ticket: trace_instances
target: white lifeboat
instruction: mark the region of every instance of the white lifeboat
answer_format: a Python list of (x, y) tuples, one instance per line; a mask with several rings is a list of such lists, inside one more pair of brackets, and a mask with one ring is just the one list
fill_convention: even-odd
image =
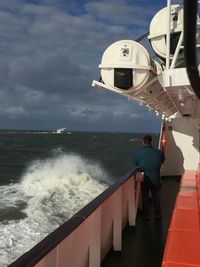
[(163, 114), (167, 116), (171, 116), (177, 111), (172, 102), (158, 81), (158, 76), (162, 71), (161, 65), (152, 59), (146, 49), (140, 44), (135, 41), (129, 40), (121, 40), (110, 45), (105, 51), (102, 57), (102, 61), (99, 67), (101, 71), (101, 76), (103, 83), (94, 83), (100, 86), (127, 96), (131, 100), (135, 100), (147, 106), (151, 110), (156, 112), (156, 114)]
[[(169, 20), (168, 19), (168, 9), (169, 8), (165, 7), (155, 14), (150, 24), (149, 36), (148, 37), (151, 43), (153, 49), (158, 56), (162, 59), (166, 59), (166, 39)], [(183, 6), (179, 5), (172, 5), (171, 7), (170, 20), (170, 58), (172, 58), (175, 52), (181, 33), (183, 30)]]

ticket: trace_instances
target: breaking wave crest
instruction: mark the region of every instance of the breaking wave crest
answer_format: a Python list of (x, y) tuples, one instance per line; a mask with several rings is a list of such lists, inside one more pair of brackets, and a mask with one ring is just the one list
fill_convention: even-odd
[[(34, 162), (29, 166), (21, 179), (20, 183), (0, 187), (0, 197), (1, 209), (8, 211), (14, 209), (7, 218), (1, 219), (0, 226), (0, 266), (6, 266), (42, 239), (69, 218), (81, 208), (103, 191), (108, 187), (109, 182), (106, 174), (99, 165), (84, 159), (76, 155), (71, 155), (61, 154), (45, 160), (39, 160)], [(14, 218), (10, 215), (17, 210), (19, 214), (19, 219)]]

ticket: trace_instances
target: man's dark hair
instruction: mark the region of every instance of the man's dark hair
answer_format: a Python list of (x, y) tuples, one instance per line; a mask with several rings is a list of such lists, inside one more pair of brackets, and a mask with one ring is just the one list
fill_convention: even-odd
[(145, 135), (143, 138), (144, 145), (145, 144), (151, 144), (152, 140), (152, 136), (148, 135)]

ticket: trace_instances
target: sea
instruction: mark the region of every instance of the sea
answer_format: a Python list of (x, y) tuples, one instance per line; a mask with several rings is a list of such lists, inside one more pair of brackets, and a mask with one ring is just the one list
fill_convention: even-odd
[[(68, 132), (61, 134), (51, 131), (29, 131), (1, 130), (0, 133), (0, 267), (5, 267), (31, 248), (56, 228), (67, 220), (74, 214), (121, 177), (125, 175), (135, 168), (132, 161), (134, 152), (142, 145), (142, 133), (118, 133), (88, 132)], [(153, 133), (153, 146), (158, 147), (159, 134)]]

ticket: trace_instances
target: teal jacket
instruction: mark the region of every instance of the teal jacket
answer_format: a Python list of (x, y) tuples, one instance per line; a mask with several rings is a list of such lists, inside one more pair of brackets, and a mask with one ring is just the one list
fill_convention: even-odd
[(145, 175), (149, 177), (152, 182), (156, 185), (159, 185), (160, 183), (160, 172), (161, 164), (165, 161), (165, 157), (163, 151), (160, 150), (152, 147), (151, 145), (145, 145), (135, 153), (134, 158), (134, 164), (143, 171)]

